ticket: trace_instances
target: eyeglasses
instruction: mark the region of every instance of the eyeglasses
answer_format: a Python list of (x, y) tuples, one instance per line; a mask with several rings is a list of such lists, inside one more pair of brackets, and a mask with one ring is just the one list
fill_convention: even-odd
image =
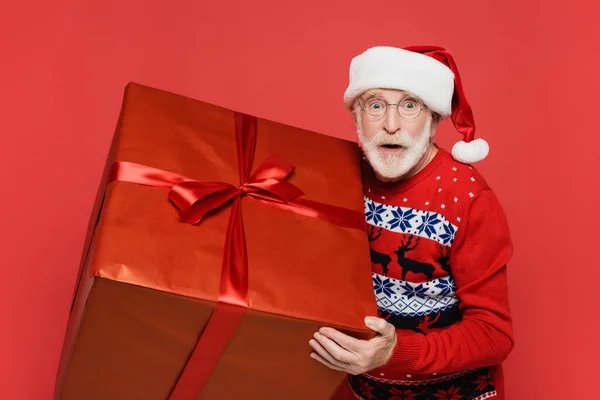
[(389, 107), (394, 106), (396, 107), (400, 116), (405, 119), (410, 120), (416, 119), (420, 114), (424, 108), (424, 104), (419, 100), (413, 97), (406, 97), (401, 99), (398, 103), (394, 104), (387, 103), (379, 97), (374, 96), (367, 99), (363, 102), (361, 102), (361, 107), (368, 117), (373, 120), (380, 120), (385, 116)]

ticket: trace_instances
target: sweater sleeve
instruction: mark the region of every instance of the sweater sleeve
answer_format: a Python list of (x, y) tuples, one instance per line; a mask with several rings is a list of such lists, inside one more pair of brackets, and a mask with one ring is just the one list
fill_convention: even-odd
[(423, 335), (412, 331), (397, 330), (398, 339), (396, 348), (388, 364), (372, 372), (411, 372), (416, 374), (445, 373), (496, 365), (502, 362), (512, 350), (513, 344), (512, 321), (509, 306), (507, 284), (507, 264), (512, 254), (512, 245), (505, 215), (497, 198), (491, 190), (485, 189), (472, 198), (465, 211), (462, 225), (458, 230), (450, 254), (450, 265), (457, 289), (456, 295), (460, 301), (459, 308), (463, 318), (460, 322), (445, 328)]

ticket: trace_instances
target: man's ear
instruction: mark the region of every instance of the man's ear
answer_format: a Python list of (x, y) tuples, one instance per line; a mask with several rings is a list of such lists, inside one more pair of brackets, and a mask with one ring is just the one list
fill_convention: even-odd
[(356, 102), (352, 105), (351, 109), (351, 113), (355, 124), (356, 126), (359, 122), (359, 115), (360, 109), (357, 103)]
[(432, 118), (431, 122), (430, 133), (430, 137), (433, 139), (434, 136), (438, 125), (441, 119), (441, 118), (440, 114), (433, 112), (431, 118)]
[(432, 115), (432, 127), (437, 128), (438, 125), (441, 119), (441, 118), (440, 114), (434, 112)]

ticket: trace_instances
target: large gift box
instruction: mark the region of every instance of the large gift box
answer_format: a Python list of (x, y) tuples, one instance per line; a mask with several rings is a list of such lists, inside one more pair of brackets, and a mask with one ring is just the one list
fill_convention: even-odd
[(329, 369), (309, 357), (311, 336), (323, 325), (332, 326), (361, 339), (373, 336), (364, 325), (364, 316), (376, 314), (365, 225), (358, 150), (355, 143), (288, 126), (138, 84), (128, 84), (119, 119), (91, 219), (57, 379), (55, 399), (91, 400), (262, 399), (329, 399), (344, 378), (344, 373)]

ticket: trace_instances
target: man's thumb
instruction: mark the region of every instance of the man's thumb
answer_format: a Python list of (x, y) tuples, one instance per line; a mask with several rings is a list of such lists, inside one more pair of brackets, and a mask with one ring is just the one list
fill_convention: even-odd
[(390, 329), (391, 325), (387, 323), (388, 322), (383, 319), (374, 317), (366, 317), (365, 320), (365, 324), (371, 329), (381, 334), (388, 334)]

